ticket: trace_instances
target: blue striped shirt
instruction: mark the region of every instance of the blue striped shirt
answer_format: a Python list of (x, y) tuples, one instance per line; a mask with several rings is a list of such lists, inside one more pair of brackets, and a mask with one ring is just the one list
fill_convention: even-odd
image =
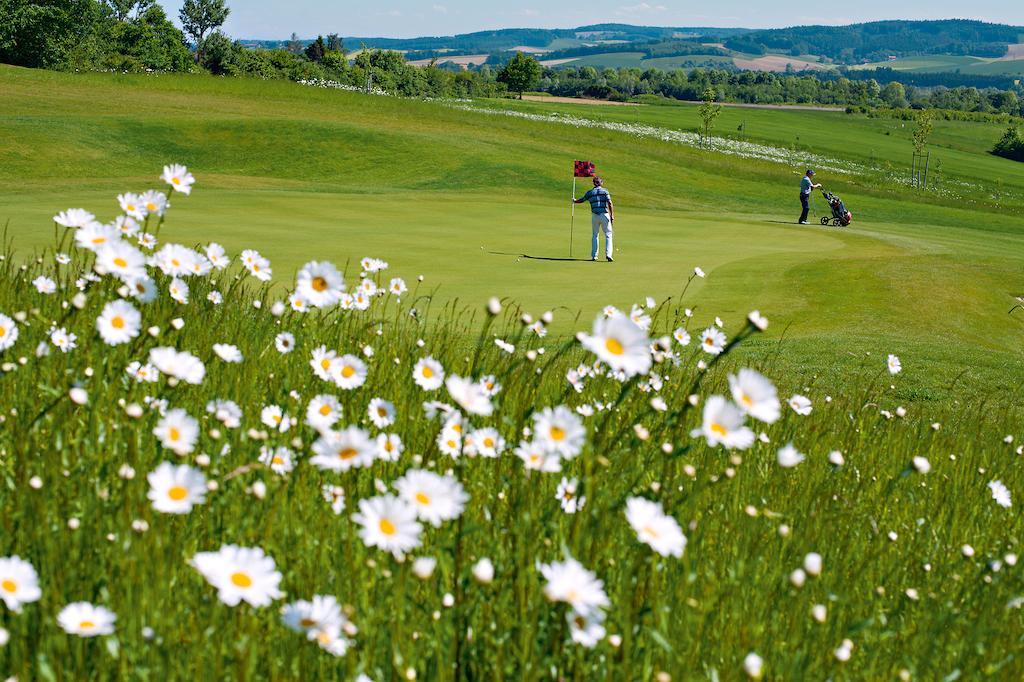
[(609, 212), (609, 206), (611, 202), (610, 192), (602, 187), (596, 187), (586, 192), (582, 199), (590, 201), (592, 213), (597, 214), (604, 214)]

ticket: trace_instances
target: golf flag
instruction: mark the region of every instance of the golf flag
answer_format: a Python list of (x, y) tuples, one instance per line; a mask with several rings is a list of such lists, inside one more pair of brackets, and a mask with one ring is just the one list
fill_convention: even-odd
[(595, 177), (595, 164), (589, 161), (575, 160), (574, 163), (574, 177), (578, 178)]

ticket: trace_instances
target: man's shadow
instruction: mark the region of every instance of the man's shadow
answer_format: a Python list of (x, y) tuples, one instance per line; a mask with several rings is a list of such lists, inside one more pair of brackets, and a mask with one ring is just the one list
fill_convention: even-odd
[(589, 262), (592, 260), (588, 258), (569, 258), (551, 257), (535, 256), (526, 254), (505, 252), (500, 252), (490, 251), (489, 254), (496, 255), (513, 256), (519, 258), (524, 258), (534, 260), (566, 262)]

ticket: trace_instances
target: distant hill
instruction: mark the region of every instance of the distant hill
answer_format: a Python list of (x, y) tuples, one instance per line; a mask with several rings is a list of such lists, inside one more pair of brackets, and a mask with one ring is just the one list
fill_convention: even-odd
[(808, 26), (754, 31), (726, 39), (725, 46), (735, 51), (756, 54), (771, 52), (799, 55), (817, 55), (844, 64), (884, 61), (890, 58), (931, 55), (962, 56), (1001, 58), (1008, 53), (1009, 46), (1022, 42), (1023, 27), (956, 19), (933, 21), (883, 21), (843, 26)]

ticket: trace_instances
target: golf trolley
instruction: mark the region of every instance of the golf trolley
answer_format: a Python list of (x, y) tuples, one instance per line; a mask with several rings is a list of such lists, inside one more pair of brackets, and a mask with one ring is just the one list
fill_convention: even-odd
[(852, 221), (852, 213), (848, 211), (840, 198), (832, 193), (821, 189), (823, 196), (830, 207), (832, 213), (831, 217), (827, 216), (823, 216), (819, 219), (822, 225), (843, 226), (848, 226)]

